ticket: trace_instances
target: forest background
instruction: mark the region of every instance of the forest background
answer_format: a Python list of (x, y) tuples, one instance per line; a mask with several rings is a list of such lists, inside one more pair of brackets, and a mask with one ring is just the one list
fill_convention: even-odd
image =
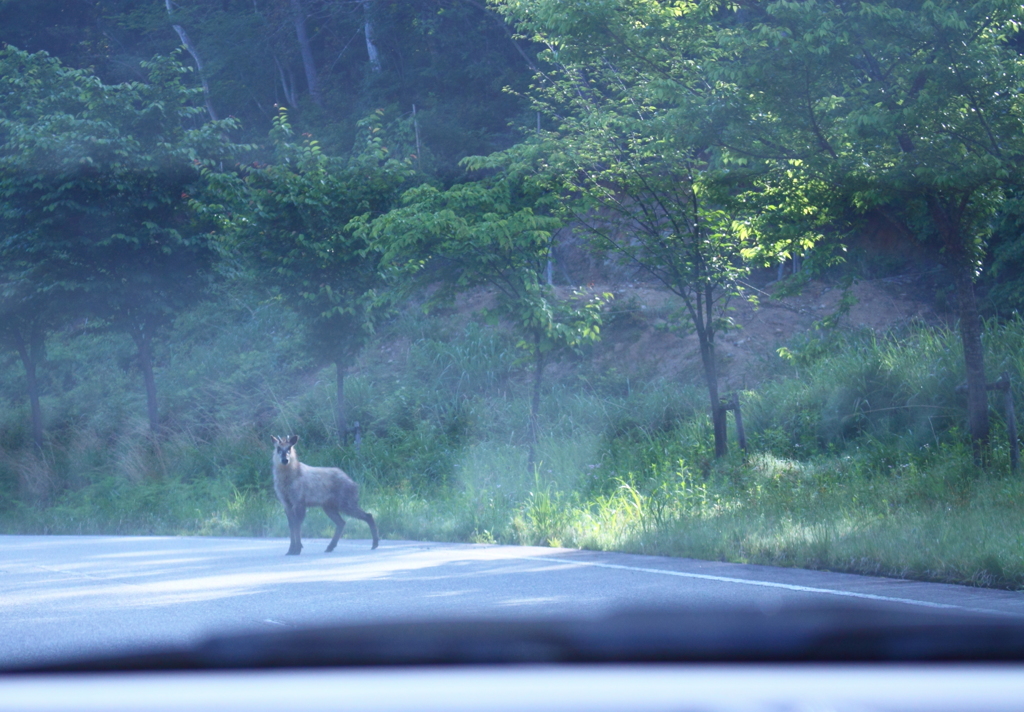
[[(360, 484), (386, 537), (577, 546), (853, 571), (1014, 588), (1024, 586), (1024, 494), (1003, 393), (1020, 400), (1024, 345), (1021, 210), (1023, 8), (1011, 2), (738, 3), (610, 0), (581, 4), (539, 0), (221, 0), (217, 2), (4, 0), (0, 2), (0, 477), (0, 528), (5, 532), (282, 535), (286, 525), (269, 478), (270, 435), (298, 433), (304, 462), (342, 465)], [(921, 296), (922, 318), (883, 321), (883, 330), (852, 319), (862, 284), (887, 280), (910, 286)], [(756, 309), (789, 308), (810, 291), (822, 312), (785, 333), (756, 331)], [(735, 402), (741, 404), (746, 449), (736, 447)], [(323, 536), (330, 522), (312, 513), (307, 532)], [(740, 369), (732, 353), (747, 338), (748, 361)]]

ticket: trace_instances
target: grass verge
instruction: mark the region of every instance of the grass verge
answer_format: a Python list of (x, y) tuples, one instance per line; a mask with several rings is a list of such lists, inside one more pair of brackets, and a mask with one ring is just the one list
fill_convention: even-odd
[[(1024, 589), (1024, 480), (999, 473), (1001, 463), (979, 471), (964, 448), (943, 446), (938, 452), (892, 460), (882, 449), (862, 448), (837, 456), (820, 456), (801, 462), (763, 453), (716, 463), (703, 475), (682, 460), (651, 466), (642, 472), (626, 471), (611, 481), (579, 482), (588, 470), (583, 446), (549, 442), (543, 450), (547, 458), (531, 477), (525, 473), (523, 448), (489, 444), (466, 454), (458, 483), (432, 495), (389, 486), (364, 486), (364, 506), (376, 515), (384, 538), (558, 546), (820, 569), (1011, 589)], [(221, 477), (187, 482), (175, 478), (138, 483), (108, 477), (68, 493), (48, 508), (22, 506), (3, 519), (4, 532), (287, 536), (282, 508), (267, 489), (240, 489)], [(329, 537), (333, 526), (319, 510), (311, 510), (304, 528), (306, 537)], [(348, 538), (367, 539), (366, 529), (357, 521), (345, 531)], [(560, 457), (561, 466), (546, 467)]]

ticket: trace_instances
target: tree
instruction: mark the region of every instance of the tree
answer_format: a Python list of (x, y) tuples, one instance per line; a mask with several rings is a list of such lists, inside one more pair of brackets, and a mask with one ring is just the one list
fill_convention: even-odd
[(154, 433), (160, 426), (153, 362), (153, 341), (175, 314), (201, 297), (218, 253), (208, 225), (197, 221), (188, 203), (204, 162), (222, 160), (229, 148), (222, 136), (236, 125), (233, 121), (202, 123), (201, 91), (184, 87), (181, 77), (188, 72), (174, 58), (157, 58), (146, 64), (150, 82), (106, 85), (88, 71), (70, 70), (44, 53), (30, 54), (8, 47), (0, 52), (0, 205), (4, 218), (4, 259), (19, 266), (25, 288), (14, 290), (17, 312), (44, 298), (51, 305), (59, 294), (65, 308), (72, 298), (79, 313), (92, 315), (130, 336), (136, 345), (145, 387), (149, 424)]
[[(193, 0), (70, 2), (62, 0), (0, 0), (0, 40), (31, 51), (46, 50), (73, 68), (91, 67), (104, 82), (147, 81), (140, 62), (157, 54), (167, 54), (184, 44), (191, 56), (195, 85), (208, 87), (207, 108), (219, 117), (234, 116), (242, 122), (241, 133), (231, 135), (251, 142), (265, 138), (279, 106), (288, 106), (296, 131), (313, 133), (330, 154), (347, 153), (359, 132), (358, 122), (378, 106), (387, 108), (385, 125), (405, 123), (415, 104), (424, 149), (418, 165), (423, 171), (449, 183), (463, 176), (456, 163), (463, 157), (507, 147), (516, 138), (507, 125), (527, 108), (521, 96), (503, 88), (524, 89), (530, 81), (530, 52), (484, 0), (405, 0), (399, 4), (358, 0)], [(389, 148), (398, 150), (398, 142), (390, 139)]]
[[(693, 148), (708, 149), (697, 156), (710, 168), (742, 177), (745, 190), (769, 189), (793, 206), (801, 204), (801, 195), (787, 195), (786, 185), (800, 194), (810, 182), (825, 186), (830, 199), (840, 195), (855, 211), (883, 210), (912, 227), (917, 236), (934, 244), (944, 258), (956, 288), (967, 381), (969, 430), (976, 447), (988, 437), (988, 417), (980, 322), (974, 288), (992, 218), (1008, 187), (1020, 185), (1024, 136), (1019, 88), (1024, 78), (1024, 61), (1015, 47), (1024, 9), (1012, 0), (875, 0), (853, 3), (758, 0), (731, 5), (714, 0), (608, 0), (579, 7), (550, 0), (502, 0), (503, 11), (550, 46), (548, 56), (572, 83), (579, 108), (596, 98), (610, 97), (620, 113), (641, 116), (655, 108)], [(771, 204), (763, 197), (749, 203)]]
[(605, 134), (603, 150), (585, 155), (574, 155), (574, 163), (582, 169), (573, 173), (579, 197), (567, 205), (579, 230), (595, 248), (612, 254), (647, 273), (680, 299), (684, 308), (677, 318), (696, 333), (713, 426), (716, 458), (728, 452), (726, 410), (719, 396), (716, 337), (732, 325), (728, 312), (730, 300), (742, 295), (741, 281), (750, 271), (745, 257), (754, 251), (751, 228), (722, 207), (728, 202), (715, 194), (720, 188), (705, 174), (704, 165), (688, 148), (675, 148), (661, 136), (627, 137), (616, 132)]
[(379, 305), (378, 292), (384, 284), (379, 271), (379, 254), (369, 249), (361, 234), (348, 229), (349, 222), (361, 215), (375, 217), (390, 208), (410, 170), (405, 163), (390, 159), (379, 135), (379, 113), (364, 122), (363, 144), (350, 158), (329, 157), (309, 135), (298, 144), (285, 110), (280, 110), (271, 133), (276, 152), (273, 164), (252, 163), (238, 175), (209, 173), (213, 192), (221, 201), (204, 209), (218, 216), (225, 231), (227, 249), (240, 254), (256, 269), (258, 278), (271, 286), (297, 315), (306, 331), (301, 339), (291, 329), (285, 338), (294, 338), (298, 349), (308, 350), (316, 360), (335, 364), (337, 379), (336, 419), (339, 440), (345, 439), (348, 430), (345, 403), (344, 381), (346, 373), (371, 333)]
[(297, 41), (298, 42), (309, 94), (315, 104), (322, 107), (322, 100), (319, 85), (318, 73), (311, 45), (306, 26), (307, 16), (301, 0), (289, 0), (291, 13)]
[(373, 17), (373, 10), (371, 4), (371, 0), (360, 0), (362, 6), (363, 14), (364, 35), (368, 59), (372, 72), (381, 72), (381, 65), (379, 55), (379, 51), (376, 45)]
[(40, 55), (28, 56), (5, 47), (0, 53), (0, 346), (17, 352), (24, 369), (30, 410), (32, 440), (37, 448), (43, 447), (44, 427), (37, 370), (44, 360), (46, 337), (66, 317), (68, 265), (61, 251), (49, 250), (38, 238), (38, 232), (48, 226), (36, 224), (34, 218), (51, 218), (36, 211), (39, 206), (28, 201), (32, 180), (37, 180), (48, 164), (34, 162), (34, 152), (25, 152), (19, 135), (43, 116), (58, 116), (68, 109), (69, 100), (88, 79), (86, 73), (63, 69), (57, 62)]
[(1008, 0), (875, 1), (862, 3), (792, 2), (752, 2), (720, 14), (721, 59), (706, 71), (720, 101), (707, 103), (721, 128), (718, 139), (727, 159), (771, 165), (784, 162), (811, 180), (823, 180), (843, 191), (857, 210), (884, 209), (913, 227), (917, 237), (936, 246), (952, 276), (956, 291), (967, 384), (969, 432), (976, 448), (987, 439), (989, 427), (981, 324), (974, 287), (994, 214), (1009, 187), (1021, 184), (1024, 149), (1024, 119), (1018, 88), (1024, 80), (1024, 61), (1009, 41), (1016, 36), (1024, 18), (1024, 7)]
[[(615, 255), (659, 281), (682, 301), (681, 320), (696, 333), (713, 424), (716, 457), (727, 453), (726, 411), (719, 398), (716, 336), (729, 325), (728, 302), (740, 294), (740, 279), (749, 271), (744, 256), (754, 253), (752, 226), (736, 219), (727, 207), (738, 208), (715, 169), (705, 126), (686, 121), (674, 91), (681, 87), (698, 97), (705, 93), (691, 60), (694, 53), (712, 54), (711, 35), (699, 26), (681, 24), (675, 6), (644, 2), (615, 2), (581, 8), (570, 4), (528, 0), (503, 3), (504, 9), (550, 48), (540, 57), (551, 70), (534, 85), (535, 106), (557, 122), (557, 129), (541, 141), (548, 156), (548, 171), (562, 182), (559, 192), (567, 197), (562, 208), (573, 226), (597, 249)], [(669, 49), (663, 44), (666, 32), (676, 44)]]
[(361, 230), (383, 254), (382, 266), (404, 281), (416, 280), (419, 287), (434, 286), (434, 302), (449, 302), (457, 293), (484, 285), (494, 290), (497, 298), (495, 307), (485, 310), (485, 316), (506, 319), (523, 337), (518, 344), (533, 363), (529, 433), (528, 469), (534, 469), (539, 438), (539, 415), (544, 371), (550, 360), (599, 338), (602, 305), (610, 295), (588, 295), (580, 291), (566, 298), (544, 282), (552, 234), (562, 223), (549, 214), (553, 193), (529, 145), (506, 153), (466, 159), (462, 164), (471, 169), (491, 171), (491, 176), (478, 181), (456, 185), (444, 191), (426, 184), (404, 193), (401, 205), (371, 222), (363, 220)]
[(168, 16), (172, 22), (172, 27), (184, 46), (195, 62), (197, 72), (201, 82), (207, 111), (211, 119), (216, 121), (218, 117), (211, 100), (209, 85), (201, 56), (197, 48), (182, 25), (174, 22), (174, 9), (171, 0), (164, 0)]
[(0, 347), (13, 350), (18, 354), (25, 372), (27, 394), (30, 407), (30, 424), (32, 440), (37, 449), (42, 449), (44, 442), (44, 425), (37, 371), (45, 356), (45, 341), (48, 334), (58, 322), (55, 313), (60, 302), (53, 293), (48, 294), (37, 281), (31, 269), (21, 271), (18, 262), (0, 251)]

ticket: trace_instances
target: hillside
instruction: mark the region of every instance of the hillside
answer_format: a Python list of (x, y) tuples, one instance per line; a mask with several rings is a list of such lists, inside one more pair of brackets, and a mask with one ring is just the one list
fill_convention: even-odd
[[(724, 391), (752, 388), (774, 370), (771, 365), (778, 349), (795, 339), (814, 334), (818, 322), (834, 313), (845, 290), (834, 284), (812, 279), (798, 294), (775, 298), (776, 285), (770, 284), (763, 289), (749, 288), (759, 299), (756, 305), (741, 299), (733, 300), (735, 327), (720, 336), (717, 353), (721, 360), (720, 382)], [(674, 296), (653, 285), (622, 284), (618, 285), (595, 285), (594, 289), (613, 292), (616, 298), (611, 308), (613, 315), (596, 358), (603, 366), (619, 368), (637, 375), (687, 381), (701, 379), (698, 347), (695, 334), (678, 335), (667, 330), (669, 313), (678, 308)], [(914, 322), (936, 325), (944, 318), (934, 310), (934, 299), (927, 299), (927, 286), (931, 281), (913, 274), (874, 280), (857, 281), (848, 290), (855, 302), (837, 324), (842, 329), (867, 329), (879, 335)]]

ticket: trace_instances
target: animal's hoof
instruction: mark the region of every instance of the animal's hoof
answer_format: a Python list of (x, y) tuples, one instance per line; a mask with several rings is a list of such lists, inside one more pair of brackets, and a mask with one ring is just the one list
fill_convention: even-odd
[(301, 551), (301, 549), (289, 549), (286, 555), (290, 556), (291, 555), (299, 555)]
[(331, 553), (335, 548), (335, 546), (331, 545), (326, 548), (325, 553)]
[(372, 543), (371, 550), (378, 548), (378, 541), (377, 543), (376, 541)]

